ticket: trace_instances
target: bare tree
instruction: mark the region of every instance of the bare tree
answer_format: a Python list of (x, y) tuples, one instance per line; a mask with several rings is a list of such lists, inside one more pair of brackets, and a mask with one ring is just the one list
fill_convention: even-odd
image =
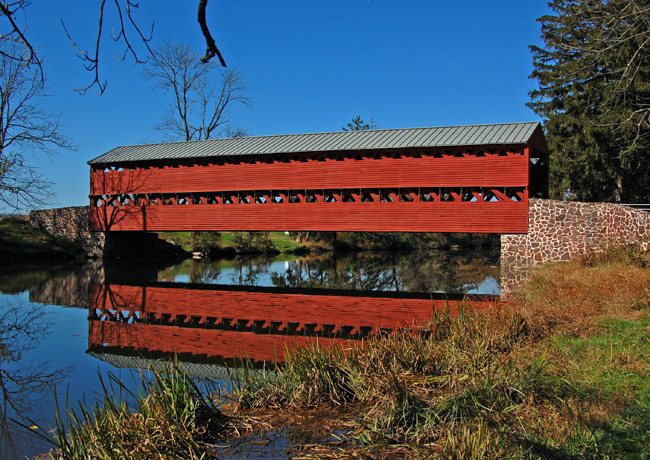
[(145, 70), (145, 77), (153, 81), (154, 86), (172, 95), (172, 102), (166, 115), (156, 128), (166, 133), (169, 139), (186, 141), (208, 139), (216, 135), (231, 134), (236, 133), (241, 136), (241, 128), (232, 128), (230, 112), (233, 105), (240, 104), (250, 107), (252, 102), (246, 94), (248, 87), (241, 74), (235, 70), (219, 69), (211, 62), (201, 64), (201, 57), (186, 44), (169, 42), (156, 49)]
[[(113, 13), (116, 20), (116, 24), (111, 24), (112, 41), (124, 44), (123, 54), (119, 59), (124, 60), (130, 55), (136, 63), (145, 63), (152, 53), (149, 43), (153, 35), (154, 24), (152, 20), (150, 32), (146, 35), (134, 16), (134, 12), (138, 7), (138, 3), (132, 0), (109, 0), (108, 4), (113, 6)], [(28, 0), (14, 0), (12, 1), (0, 1), (0, 41), (9, 41), (17, 45), (17, 53), (4, 56), (15, 60), (19, 60), (26, 64), (34, 64), (38, 66), (42, 79), (44, 79), (40, 58), (37, 51), (32, 44), (26, 32), (27, 12), (32, 3)], [(94, 80), (89, 84), (76, 90), (83, 93), (96, 85), (101, 95), (106, 90), (106, 80), (100, 79), (100, 60), (102, 40), (105, 34), (107, 18), (110, 8), (106, 6), (107, 0), (99, 0), (97, 14), (97, 32), (94, 44), (90, 52), (86, 50), (74, 40), (66, 25), (62, 22), (64, 30), (73, 45), (77, 50), (86, 70), (94, 74)], [(209, 30), (206, 19), (206, 9), (208, 0), (198, 0), (198, 20), (200, 28), (206, 42), (206, 54), (201, 58), (201, 62), (208, 62), (216, 55), (222, 66), (226, 68), (226, 64)]]
[(38, 151), (49, 154), (59, 149), (75, 149), (69, 139), (60, 133), (60, 115), (44, 111), (38, 104), (38, 100), (46, 95), (42, 76), (38, 67), (25, 65), (30, 56), (15, 60), (13, 56), (20, 56), (20, 51), (14, 43), (0, 43), (0, 111), (0, 201), (16, 209), (45, 204), (50, 195), (50, 185), (39, 172), (37, 168), (27, 165), (24, 155)]

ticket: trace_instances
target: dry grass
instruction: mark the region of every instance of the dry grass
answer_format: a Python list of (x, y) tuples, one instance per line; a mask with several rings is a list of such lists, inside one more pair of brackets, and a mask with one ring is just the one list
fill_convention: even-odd
[(357, 447), (345, 451), (352, 458), (379, 451), (398, 457), (481, 458), (636, 458), (650, 455), (647, 441), (650, 434), (650, 347), (649, 340), (650, 273), (647, 255), (634, 248), (618, 248), (600, 255), (541, 268), (513, 302), (490, 311), (475, 311), (467, 304), (456, 317), (443, 313), (432, 319), (434, 332), (431, 337), (405, 332), (372, 339), (358, 347), (322, 349), (316, 346), (291, 352), (282, 377), (240, 388), (238, 406), (241, 411), (257, 407), (273, 407), (296, 414), (299, 409), (334, 406), (355, 408), (358, 413), (355, 425), (345, 424)]

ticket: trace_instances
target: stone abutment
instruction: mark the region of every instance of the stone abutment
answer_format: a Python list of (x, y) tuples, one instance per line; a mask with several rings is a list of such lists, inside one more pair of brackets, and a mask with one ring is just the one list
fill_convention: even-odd
[(156, 233), (150, 233), (129, 231), (113, 232), (90, 232), (89, 227), (89, 206), (83, 206), (31, 211), (30, 216), (31, 225), (49, 233), (65, 238), (75, 243), (83, 249), (88, 257), (97, 258), (126, 258), (151, 257), (157, 254), (169, 255), (174, 252), (170, 245), (161, 243)]
[(67, 239), (75, 243), (83, 249), (89, 257), (102, 257), (106, 240), (104, 232), (89, 232), (89, 206), (78, 206), (76, 207), (69, 207), (52, 209), (38, 210), (30, 212), (30, 221), (31, 225), (44, 231)]
[(551, 262), (566, 261), (591, 252), (600, 251), (604, 247), (615, 244), (638, 244), (645, 250), (650, 249), (650, 213), (611, 203), (598, 203), (568, 202), (540, 199), (530, 199), (528, 234), (501, 234), (501, 278), (502, 290), (509, 291), (508, 285), (515, 286), (527, 277), (525, 269)]

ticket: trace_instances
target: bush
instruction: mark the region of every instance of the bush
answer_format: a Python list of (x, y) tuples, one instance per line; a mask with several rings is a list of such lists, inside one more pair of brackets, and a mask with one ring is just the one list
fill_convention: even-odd
[(194, 251), (198, 251), (207, 254), (211, 253), (220, 248), (221, 237), (221, 233), (217, 232), (203, 231), (197, 231), (195, 232), (191, 232), (190, 237), (190, 243)]

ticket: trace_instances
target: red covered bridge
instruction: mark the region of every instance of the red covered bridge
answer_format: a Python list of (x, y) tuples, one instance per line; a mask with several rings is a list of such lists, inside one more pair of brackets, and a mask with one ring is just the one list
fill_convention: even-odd
[(482, 233), (526, 233), (528, 229), (528, 202), (530, 197), (548, 197), (548, 151), (540, 123), (524, 123), (361, 131), (238, 138), (118, 147), (90, 161), (91, 231), (181, 231), (186, 230), (309, 231), (473, 232)]

